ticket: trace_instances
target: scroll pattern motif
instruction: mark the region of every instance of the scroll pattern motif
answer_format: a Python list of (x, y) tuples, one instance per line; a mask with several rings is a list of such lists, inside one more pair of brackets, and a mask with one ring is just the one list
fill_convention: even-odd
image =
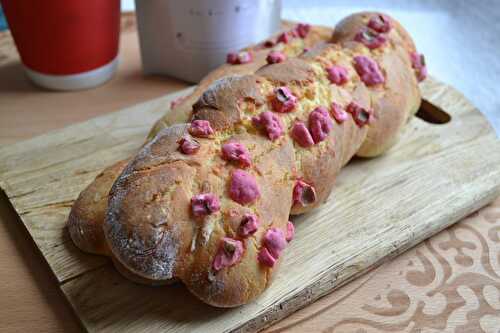
[(302, 332), (306, 331), (335, 333), (402, 332), (420, 333), (449, 332), (465, 333), (474, 332), (500, 333), (500, 197), (495, 202), (468, 217), (397, 258), (293, 315), (283, 322), (272, 327), (268, 332)]

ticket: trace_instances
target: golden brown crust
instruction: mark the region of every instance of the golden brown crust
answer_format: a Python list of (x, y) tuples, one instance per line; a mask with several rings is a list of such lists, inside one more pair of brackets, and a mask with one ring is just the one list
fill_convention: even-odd
[[(157, 284), (179, 279), (198, 297), (206, 303), (220, 307), (230, 307), (246, 303), (258, 296), (269, 284), (276, 269), (261, 264), (257, 258), (263, 247), (263, 237), (269, 228), (279, 228), (285, 233), (289, 214), (298, 214), (311, 210), (327, 199), (340, 169), (353, 155), (374, 156), (384, 152), (395, 142), (401, 130), (420, 103), (420, 96), (408, 53), (414, 51), (413, 43), (402, 27), (392, 19), (396, 28), (387, 34), (388, 42), (383, 48), (371, 50), (353, 40), (354, 36), (375, 13), (361, 13), (343, 20), (333, 38), (338, 44), (321, 45), (296, 59), (290, 59), (284, 63), (265, 66), (252, 75), (225, 78), (210, 86), (194, 106), (193, 119), (209, 120), (216, 132), (208, 138), (197, 138), (201, 149), (194, 155), (181, 154), (178, 149), (178, 140), (189, 135), (187, 123), (164, 128), (151, 142), (147, 143), (119, 176), (111, 191), (104, 232), (113, 259), (121, 271), (141, 282)], [(372, 109), (375, 116), (373, 122), (365, 126), (358, 124), (352, 115), (343, 122), (336, 122), (325, 140), (306, 148), (296, 143), (289, 134), (296, 121), (307, 123), (311, 112), (318, 106), (329, 107), (333, 101), (345, 108), (353, 101), (365, 109)], [(253, 176), (260, 190), (260, 198), (249, 204), (236, 203), (229, 194), (229, 180), (239, 167), (221, 158), (221, 145), (230, 140), (241, 142), (249, 151), (253, 163), (245, 170)], [(284, 126), (284, 135), (272, 142), (252, 122), (252, 117), (271, 109), (275, 89), (285, 84), (298, 99), (298, 104), (292, 113), (276, 113)], [(241, 240), (244, 250), (241, 259), (234, 265), (217, 270), (213, 266), (214, 258), (224, 237)], [(359, 54), (372, 58), (382, 70), (385, 83), (367, 87), (352, 65)], [(204, 218), (194, 217), (190, 211), (190, 200), (196, 194), (212, 192), (220, 199), (220, 210)], [(317, 200), (306, 207), (293, 203), (292, 190), (299, 179), (314, 186)], [(236, 232), (242, 215), (254, 212), (262, 222), (257, 231), (249, 237), (242, 237)], [(335, 64), (346, 67), (350, 81), (340, 86), (329, 83), (325, 68)]]
[(258, 76), (249, 75), (245, 76), (230, 76), (222, 78), (216, 81), (202, 94), (197, 102), (193, 105), (194, 119), (202, 119), (209, 120), (213, 129), (217, 130), (221, 130), (229, 128), (235, 123), (240, 121), (239, 113), (240, 102), (247, 102), (251, 101), (257, 105), (262, 105), (265, 100), (260, 91), (257, 80)]
[[(131, 271), (145, 279), (160, 281), (174, 279), (175, 259), (177, 252), (186, 252), (186, 240), (191, 237), (192, 228), (187, 224), (189, 212), (187, 207), (180, 207), (179, 201), (187, 200), (187, 194), (184, 188), (176, 188), (172, 190), (172, 186), (186, 182), (195, 177), (194, 169), (185, 163), (184, 155), (176, 154), (176, 143), (186, 131), (186, 125), (176, 125), (164, 130), (165, 134), (154, 140), (144, 146), (134, 160), (128, 165), (112, 187), (110, 194), (109, 206), (104, 227), (106, 238), (115, 258)], [(113, 223), (118, 215), (121, 223)], [(131, 199), (130, 193), (138, 196)], [(168, 226), (172, 226), (171, 230), (165, 230)], [(168, 169), (165, 173), (163, 165)]]
[[(388, 150), (397, 140), (399, 134), (411, 115), (416, 113), (420, 105), (420, 94), (414, 72), (406, 70), (412, 66), (408, 54), (415, 51), (415, 47), (411, 38), (404, 28), (396, 20), (392, 20), (393, 29), (388, 33), (390, 44), (400, 46), (394, 49), (389, 53), (383, 52), (388, 49), (375, 50), (370, 53), (382, 68), (391, 69), (385, 71), (385, 81), (383, 90), (379, 91), (372, 100), (375, 117), (379, 120), (376, 125), (371, 127), (366, 139), (357, 153), (358, 156), (367, 157), (377, 156)], [(333, 42), (342, 44), (346, 47), (353, 49), (359, 48), (361, 44), (352, 42), (357, 32), (366, 26), (371, 17), (375, 15), (383, 15), (382, 13), (364, 12), (346, 17), (335, 27), (335, 31), (332, 37)]]
[[(316, 193), (317, 199), (313, 204), (306, 206), (294, 205), (291, 210), (290, 214), (295, 215), (301, 214), (309, 211), (324, 203), (331, 193), (336, 177), (340, 170), (352, 157), (357, 151), (366, 138), (368, 127), (359, 128), (351, 117), (342, 124), (334, 123), (332, 130), (320, 152), (313, 150), (300, 150), (299, 160), (302, 172), (297, 177), (305, 180), (309, 183), (314, 184)], [(353, 90), (348, 92), (350, 99), (345, 100), (346, 90), (335, 86), (331, 87), (332, 99), (339, 103), (346, 105), (352, 100), (357, 101), (361, 106), (369, 107), (370, 103), (370, 94), (367, 88), (363, 85), (358, 85)]]
[[(199, 116), (208, 119), (219, 128), (227, 126), (228, 116), (223, 117), (212, 107), (214, 103), (219, 104), (221, 109), (227, 110), (227, 105), (236, 105), (234, 100), (237, 96), (244, 100), (248, 97), (259, 103), (264, 101), (258, 95), (258, 91), (246, 91), (238, 88), (240, 79), (221, 80), (221, 84), (228, 84), (232, 92), (219, 97), (213, 94), (219, 90), (215, 89), (207, 90), (213, 83), (229, 75), (240, 75), (251, 74), (266, 64), (266, 58), (271, 48), (264, 48), (259, 44), (245, 49), (253, 52), (254, 61), (248, 64), (238, 65), (230, 65), (226, 64), (208, 74), (198, 85), (193, 93), (189, 95), (157, 121), (151, 130), (147, 141), (151, 140), (161, 130), (171, 125), (189, 121), (193, 112), (193, 104), (198, 103), (195, 107)], [(99, 176), (81, 193), (80, 197), (73, 205), (68, 224), (76, 245), (86, 252), (101, 254), (107, 254), (107, 246), (103, 243), (102, 226), (107, 205), (107, 196), (113, 183), (125, 167), (128, 160), (119, 162), (103, 171), (104, 176)], [(313, 26), (305, 39), (296, 38), (288, 45), (280, 44), (271, 49), (281, 49), (288, 57), (298, 56), (304, 49), (330, 39), (332, 32), (332, 28)], [(79, 235), (79, 230), (83, 230), (85, 236)], [(91, 200), (96, 197), (101, 199), (95, 202)], [(217, 99), (227, 97), (227, 101)], [(270, 38), (275, 41), (277, 36)]]
[[(377, 15), (386, 15), (379, 12), (362, 12), (350, 15), (341, 20), (335, 27), (335, 29), (330, 42), (336, 43), (340, 43), (348, 41), (353, 41), (356, 34), (366, 26), (370, 18)], [(391, 21), (393, 28), (391, 32), (389, 32), (391, 41), (401, 46), (409, 52), (415, 51), (415, 46), (411, 37), (408, 33), (397, 20), (391, 19)]]
[[(389, 40), (383, 49), (370, 50), (359, 43), (348, 41), (339, 45), (322, 46), (297, 59), (291, 59), (283, 63), (265, 66), (253, 75), (226, 78), (213, 84), (194, 106), (194, 119), (209, 120), (216, 132), (208, 138), (198, 138), (201, 148), (195, 155), (186, 155), (178, 152), (176, 143), (180, 138), (188, 135), (187, 124), (168, 127), (142, 149), (113, 185), (104, 230), (113, 255), (123, 265), (140, 277), (160, 282), (174, 278), (180, 279), (195, 295), (208, 304), (221, 307), (235, 306), (249, 302), (266, 288), (275, 269), (261, 264), (257, 258), (263, 247), (264, 234), (272, 227), (285, 232), (289, 214), (297, 214), (309, 211), (324, 201), (330, 193), (339, 170), (354, 154), (373, 155), (383, 152), (392, 144), (419, 101), (417, 84), (409, 60), (407, 44), (396, 28), (388, 36)], [(346, 108), (352, 102), (374, 111), (375, 119), (370, 125), (362, 126), (351, 115), (343, 123), (335, 123), (325, 140), (306, 148), (297, 144), (289, 134), (296, 121), (307, 122), (312, 111), (319, 106), (329, 108), (333, 101)], [(246, 146), (252, 158), (252, 165), (245, 170), (254, 177), (260, 190), (260, 198), (251, 204), (236, 203), (227, 191), (233, 173), (239, 167), (221, 158), (221, 145), (229, 141), (237, 141)], [(298, 99), (298, 104), (291, 113), (276, 113), (284, 127), (284, 134), (275, 141), (270, 140), (252, 124), (252, 117), (266, 111), (272, 111), (272, 101), (275, 89), (285, 84)], [(243, 241), (243, 255), (236, 264), (217, 271), (212, 265), (223, 236)], [(384, 73), (385, 83), (367, 87), (354, 67), (354, 58), (360, 55), (368, 56), (375, 60)], [(193, 196), (207, 192), (214, 193), (220, 200), (220, 210), (201, 219), (190, 214), (190, 201)], [(307, 206), (293, 204), (292, 190), (299, 179), (315, 187), (317, 201)], [(238, 218), (251, 211), (258, 216), (262, 223), (255, 234), (245, 238), (236, 233)], [(342, 65), (348, 70), (350, 81), (342, 86), (332, 85), (324, 69), (334, 64)], [(362, 14), (343, 21), (346, 26), (358, 27), (358, 22), (365, 24), (369, 16)]]
[(111, 256), (112, 261), (114, 266), (119, 273), (129, 280), (138, 284), (153, 286), (162, 286), (172, 284), (178, 281), (176, 279), (158, 281), (147, 279), (135, 274), (128, 268), (121, 264), (118, 260)]
[[(305, 48), (311, 48), (320, 43), (330, 41), (333, 30), (328, 27), (316, 26), (312, 26), (311, 30), (305, 38), (294, 38), (291, 43), (287, 44), (280, 43), (272, 48), (262, 48), (262, 44), (258, 44), (245, 49), (251, 51), (253, 55), (253, 61), (247, 64), (237, 65), (224, 64), (207, 75), (197, 86), (194, 92), (181, 101), (179, 104), (170, 110), (160, 119), (155, 124), (152, 128), (148, 136), (148, 141), (152, 139), (160, 130), (174, 124), (189, 122), (192, 115), (192, 107), (197, 101), (200, 96), (216, 81), (227, 76), (252, 74), (266, 64), (266, 57), (271, 50), (280, 50), (289, 57), (295, 57), (301, 54)], [(269, 39), (275, 42), (277, 38), (278, 34)]]
[(102, 231), (102, 225), (107, 207), (109, 191), (117, 176), (123, 171), (129, 160), (124, 160), (118, 162), (107, 168), (97, 176), (95, 180), (84, 190), (80, 194), (78, 198), (73, 205), (67, 223), (69, 233), (74, 243), (82, 250), (91, 253), (105, 255), (109, 255), (109, 250)]
[(280, 63), (271, 65), (267, 65), (259, 69), (256, 74), (280, 85), (296, 84), (301, 85), (305, 85), (311, 82), (314, 78), (313, 70), (308, 62), (299, 58), (289, 59), (286, 63)]

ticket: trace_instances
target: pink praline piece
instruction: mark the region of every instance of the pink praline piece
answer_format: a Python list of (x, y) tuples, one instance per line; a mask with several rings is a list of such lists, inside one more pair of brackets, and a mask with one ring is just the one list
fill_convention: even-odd
[(309, 114), (309, 128), (312, 137), (315, 143), (318, 143), (326, 139), (331, 130), (333, 126), (333, 123), (329, 114), (328, 110), (324, 106), (319, 106)]
[(196, 195), (191, 198), (191, 208), (192, 212), (195, 217), (200, 217), (209, 215), (220, 210), (220, 202), (218, 198), (215, 194), (211, 193), (200, 194)]
[(269, 139), (273, 141), (277, 139), (282, 136), (284, 132), (282, 122), (278, 116), (269, 111), (266, 111), (252, 118), (252, 123), (256, 126), (262, 127), (265, 131)]
[(364, 56), (354, 56), (354, 67), (361, 79), (367, 86), (372, 86), (386, 82), (384, 76), (377, 63), (372, 59), (368, 57)]
[(348, 116), (347, 112), (344, 110), (340, 104), (333, 102), (332, 101), (331, 108), (331, 113), (333, 117), (336, 121), (338, 124), (343, 123), (346, 119), (347, 121)]
[(232, 266), (236, 264), (241, 258), (244, 251), (242, 242), (238, 240), (226, 237), (224, 237), (219, 247), (214, 259), (212, 266), (215, 271), (218, 271), (224, 268)]
[(299, 205), (303, 207), (313, 204), (316, 200), (316, 192), (313, 186), (307, 183), (302, 180), (298, 180), (295, 185), (293, 191), (293, 205)]
[(386, 43), (387, 39), (384, 35), (365, 28), (363, 28), (355, 35), (354, 40), (361, 43), (370, 49), (375, 49), (380, 47)]
[(311, 25), (309, 24), (299, 23), (295, 28), (296, 33), (297, 33), (300, 38), (306, 38), (306, 37), (310, 31), (311, 27)]
[(234, 65), (241, 64), (245, 64), (249, 63), (253, 61), (253, 56), (251, 52), (245, 51), (241, 51), (243, 52), (235, 53), (228, 53), (226, 60), (227, 63), (230, 64)]
[(228, 53), (226, 57), (226, 62), (229, 64), (238, 64), (238, 54), (234, 52), (230, 52), (232, 53)]
[(214, 133), (214, 131), (211, 126), (209, 121), (207, 120), (193, 120), (190, 125), (189, 132), (190, 134), (196, 137), (201, 137), (205, 138), (210, 136), (210, 135)]
[(243, 144), (236, 142), (227, 142), (222, 147), (222, 157), (224, 160), (236, 162), (240, 167), (246, 167), (250, 166), (251, 162), (250, 154), (247, 149)]
[(282, 251), (286, 248), (288, 242), (285, 235), (281, 229), (277, 228), (270, 228), (264, 236), (263, 241), (263, 245), (258, 255), (258, 260), (264, 265), (272, 268), (280, 256)]
[(278, 259), (282, 251), (286, 248), (287, 244), (286, 238), (283, 231), (278, 228), (270, 228), (265, 234), (263, 239), (264, 245), (269, 251), (274, 258)]
[(184, 137), (179, 140), (179, 150), (184, 154), (191, 155), (197, 153), (200, 148), (200, 146), (199, 142), (198, 142), (192, 138), (188, 137)]
[(231, 199), (241, 204), (246, 204), (253, 203), (260, 195), (260, 191), (257, 183), (254, 176), (247, 172), (239, 169), (238, 169), (233, 172), (230, 183), (229, 196), (230, 194)]
[(373, 120), (373, 114), (372, 110), (363, 107), (357, 103), (353, 101), (347, 107), (347, 112), (351, 114), (354, 120), (358, 127), (362, 127), (372, 122)]
[(290, 42), (293, 36), (290, 32), (284, 32), (278, 36), (277, 41), (278, 43), (282, 43), (286, 44)]
[(387, 15), (379, 14), (376, 15), (371, 17), (368, 23), (368, 27), (380, 33), (387, 33), (392, 29), (392, 25), (391, 20)]
[(258, 261), (265, 266), (272, 267), (274, 266), (277, 260), (278, 259), (274, 258), (266, 247), (262, 247), (259, 252), (258, 255)]
[(273, 111), (280, 113), (284, 113), (291, 112), (295, 107), (297, 103), (297, 97), (292, 93), (288, 87), (283, 86), (275, 89), (274, 91), (275, 95), (272, 101)]
[(266, 58), (267, 63), (270, 64), (280, 63), (286, 60), (286, 56), (283, 52), (277, 51), (271, 51)]
[(247, 237), (253, 234), (257, 231), (260, 224), (260, 221), (255, 214), (252, 214), (248, 213), (244, 215), (238, 228), (238, 235), (242, 237)]
[(411, 52), (410, 55), (411, 60), (413, 69), (415, 70), (416, 76), (419, 82), (424, 81), (427, 76), (427, 69), (424, 55), (416, 52)]
[(303, 122), (296, 122), (293, 127), (291, 133), (292, 138), (302, 147), (309, 147), (313, 145), (314, 141), (309, 130)]
[(341, 85), (345, 84), (348, 80), (349, 79), (347, 70), (344, 66), (335, 65), (330, 67), (326, 68), (328, 78), (332, 84)]

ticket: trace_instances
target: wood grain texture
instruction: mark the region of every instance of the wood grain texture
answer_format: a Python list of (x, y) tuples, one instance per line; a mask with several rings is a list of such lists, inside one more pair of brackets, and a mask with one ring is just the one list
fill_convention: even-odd
[(36, 247), (15, 211), (10, 204), (4, 193), (0, 190), (0, 263), (1, 271), (0, 275), (2, 282), (0, 286), (0, 332), (4, 333), (27, 332), (81, 332), (78, 318), (74, 315), (69, 304), (45, 261)]
[(427, 333), (447, 332), (460, 333), (498, 333), (500, 326), (500, 307), (498, 306), (500, 285), (500, 265), (497, 257), (500, 252), (500, 197), (493, 202), (484, 207), (394, 259), (367, 273), (303, 309), (298, 311), (267, 329), (265, 333), (292, 333), (315, 332), (342, 333), (366, 332), (375, 333), (400, 332)]
[(74, 247), (65, 228), (65, 223), (72, 203), (81, 191), (82, 185), (90, 183), (104, 167), (130, 155), (140, 147), (152, 123), (164, 113), (171, 101), (181, 94), (189, 93), (193, 88), (188, 88), (180, 93), (176, 93), (148, 102), (146, 111), (143, 104), (62, 129), (16, 144), (4, 147), (0, 151), (0, 186), (6, 193), (32, 235), (35, 242), (45, 257), (60, 282), (105, 264), (107, 260), (102, 257), (86, 255)]
[(157, 288), (136, 285), (122, 278), (105, 258), (80, 253), (71, 243), (64, 227), (70, 205), (80, 192), (104, 166), (128, 155), (139, 147), (151, 123), (161, 114), (165, 104), (176, 96), (169, 96), (61, 130), (18, 144), (0, 149), (0, 183), (55, 274), (64, 292), (88, 330), (131, 331), (143, 330), (184, 331), (250, 331), (265, 327), (302, 307), (382, 262), (398, 254), (493, 200), (500, 190), (500, 145), (490, 127), (479, 112), (452, 88), (429, 79), (422, 87), (424, 98), (452, 114), (453, 120), (446, 125), (431, 125), (419, 119), (412, 120), (397, 146), (381, 158), (370, 160), (355, 159), (343, 170), (328, 202), (315, 212), (296, 218), (297, 237), (288, 249), (280, 271), (271, 287), (253, 303), (236, 309), (224, 310), (211, 308), (194, 299), (181, 285)]

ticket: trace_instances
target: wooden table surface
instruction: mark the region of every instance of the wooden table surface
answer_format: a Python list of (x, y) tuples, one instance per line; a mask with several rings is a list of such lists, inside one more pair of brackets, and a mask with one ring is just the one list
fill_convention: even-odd
[[(500, 264), (500, 199), (464, 221), (442, 232), (423, 244), (327, 296), (270, 328), (270, 332), (309, 332), (313, 331), (346, 332), (398, 331), (433, 332), (448, 330), (454, 332), (500, 332)], [(117, 75), (112, 81), (99, 88), (85, 91), (60, 93), (41, 90), (30, 83), (23, 74), (17, 53), (9, 33), (0, 33), (0, 145), (16, 142), (58, 128), (163, 95), (187, 87), (185, 83), (162, 77), (146, 77), (141, 74), (137, 38), (132, 17), (126, 16), (123, 21), (120, 52), (121, 61)], [(49, 269), (6, 199), (0, 191), (0, 332), (66, 332), (81, 331), (81, 326), (56, 284)]]

